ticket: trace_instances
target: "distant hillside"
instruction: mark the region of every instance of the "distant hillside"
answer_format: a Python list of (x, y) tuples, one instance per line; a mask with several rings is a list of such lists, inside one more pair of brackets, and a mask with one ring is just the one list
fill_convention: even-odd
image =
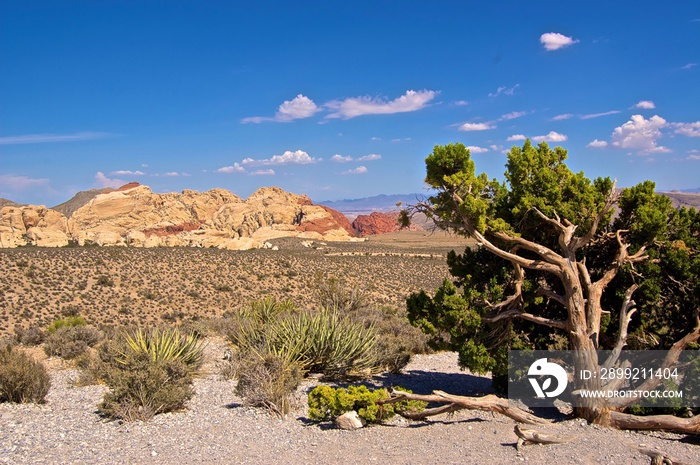
[(672, 200), (674, 207), (678, 208), (682, 206), (695, 208), (696, 209), (700, 209), (700, 193), (692, 193), (693, 191), (700, 192), (700, 189), (693, 190), (680, 191), (666, 192), (661, 193), (667, 196)]
[(95, 197), (100, 194), (111, 192), (115, 190), (111, 188), (98, 188), (76, 193), (70, 200), (50, 208), (57, 211), (69, 218), (76, 210), (77, 210), (86, 204)]
[(15, 207), (20, 206), (22, 205), (10, 200), (4, 198), (0, 198), (0, 208), (7, 206)]

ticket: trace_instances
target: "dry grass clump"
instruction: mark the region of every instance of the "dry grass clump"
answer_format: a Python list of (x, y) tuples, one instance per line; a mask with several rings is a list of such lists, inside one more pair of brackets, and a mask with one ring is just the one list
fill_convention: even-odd
[(28, 402), (43, 403), (50, 387), (50, 377), (44, 365), (25, 353), (8, 344), (0, 347), (0, 402), (8, 402), (23, 403)]

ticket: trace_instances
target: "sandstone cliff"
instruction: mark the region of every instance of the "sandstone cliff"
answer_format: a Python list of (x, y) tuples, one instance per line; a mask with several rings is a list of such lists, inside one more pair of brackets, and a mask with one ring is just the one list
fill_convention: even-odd
[[(398, 223), (399, 213), (395, 212), (382, 213), (378, 212), (373, 212), (369, 215), (358, 215), (356, 219), (352, 222), (352, 227), (358, 237), (364, 237), (372, 235), (389, 233), (398, 231), (400, 227)], [(412, 222), (407, 230), (425, 230), (418, 223)]]
[(235, 250), (262, 247), (268, 239), (292, 236), (321, 240), (352, 240), (349, 224), (339, 212), (312, 204), (307, 196), (288, 193), (276, 187), (258, 189), (246, 201), (224, 189), (215, 189), (205, 192), (186, 190), (181, 193), (155, 194), (148, 187), (133, 183), (116, 190), (97, 194), (72, 213), (69, 218), (56, 211), (37, 206), (5, 207), (0, 211), (0, 247), (14, 247), (29, 244), (44, 246), (65, 246), (72, 240), (81, 245), (92, 243), (100, 245), (148, 247), (170, 246), (215, 247)]

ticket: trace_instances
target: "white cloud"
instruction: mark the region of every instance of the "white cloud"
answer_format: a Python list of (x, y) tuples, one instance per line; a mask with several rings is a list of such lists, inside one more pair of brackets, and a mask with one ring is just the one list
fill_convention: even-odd
[(371, 139), (372, 141), (376, 141), (383, 140), (379, 137), (372, 137)]
[(299, 164), (311, 164), (322, 160), (323, 159), (310, 157), (305, 151), (299, 150), (293, 151), (286, 151), (281, 155), (275, 155), (268, 159), (262, 159), (256, 160), (251, 158), (247, 158), (242, 161), (242, 165), (276, 165)]
[(700, 155), (689, 155), (687, 158), (687, 159), (692, 160), (700, 160)]
[(407, 141), (411, 141), (412, 139), (411, 137), (408, 137), (404, 138), (397, 138), (391, 139), (391, 142), (395, 143), (400, 142)]
[(580, 41), (564, 35), (559, 33), (551, 32), (542, 34), (540, 38), (540, 43), (542, 43), (547, 51), (552, 51), (575, 44)]
[(466, 148), (472, 153), (484, 153), (490, 151), (486, 148), (485, 148), (477, 146), (467, 146)]
[(663, 153), (671, 151), (663, 146), (657, 145), (657, 140), (662, 137), (661, 129), (668, 125), (666, 120), (656, 115), (647, 120), (641, 115), (633, 115), (629, 121), (614, 129), (612, 136), (612, 146), (617, 148), (635, 150), (641, 153)]
[(700, 121), (692, 123), (673, 123), (672, 125), (676, 128), (674, 132), (680, 134), (690, 137), (700, 137)]
[(494, 151), (500, 150), (498, 149), (501, 148), (497, 145), (493, 144), (494, 145), (490, 145), (489, 148)]
[(351, 174), (363, 174), (367, 172), (369, 170), (364, 166), (358, 166), (357, 168), (345, 171), (340, 174), (346, 175)]
[(358, 158), (357, 161), (374, 161), (379, 160), (382, 158), (381, 155), (377, 154), (369, 154)]
[(141, 176), (145, 175), (145, 173), (141, 171), (137, 170), (138, 171), (124, 170), (119, 170), (109, 173), (112, 175), (118, 175), (118, 176), (122, 175)]
[(569, 119), (573, 117), (573, 115), (571, 114), (561, 114), (552, 118), (552, 121), (557, 121)]
[(99, 132), (82, 132), (78, 133), (61, 135), (59, 134), (33, 134), (17, 136), (12, 136), (0, 137), (0, 145), (30, 144), (35, 143), (68, 142), (91, 140), (100, 139), (112, 136), (112, 134)]
[(288, 101), (284, 101), (279, 107), (274, 117), (248, 117), (243, 119), (241, 123), (259, 123), (267, 121), (282, 122), (290, 122), (297, 119), (301, 119), (310, 117), (321, 110), (312, 100), (302, 94), (298, 94), (294, 99)]
[(252, 175), (275, 175), (275, 171), (272, 169), (267, 169), (265, 170), (257, 170), (250, 173)]
[(506, 120), (510, 120), (522, 117), (522, 116), (526, 115), (526, 112), (522, 111), (515, 111), (502, 115), (499, 121)]
[(516, 135), (512, 135), (507, 138), (507, 141), (522, 141), (526, 140), (526, 136), (521, 134), (514, 134)]
[(533, 140), (538, 142), (542, 141), (549, 142), (562, 142), (567, 140), (568, 138), (566, 135), (558, 133), (554, 131), (550, 131), (547, 135), (540, 136), (536, 136), (532, 137)]
[(99, 187), (105, 187), (118, 188), (127, 183), (126, 181), (119, 179), (115, 178), (111, 179), (105, 176), (103, 172), (97, 172), (95, 176), (95, 181)]
[(595, 140), (586, 145), (586, 147), (595, 148), (603, 148), (608, 146), (608, 142), (595, 139)]
[(470, 102), (465, 100), (460, 100), (453, 102), (453, 105), (458, 106), (464, 106), (469, 105)]
[(687, 70), (691, 69), (696, 66), (697, 66), (697, 63), (689, 63), (680, 68), (683, 70)]
[(479, 131), (486, 130), (495, 129), (494, 125), (487, 123), (465, 123), (459, 126), (458, 130), (463, 131)]
[(0, 175), (0, 187), (14, 191), (15, 190), (21, 190), (43, 186), (49, 185), (49, 180), (42, 178), (30, 178), (26, 176), (4, 175)]
[(510, 88), (503, 86), (498, 87), (496, 92), (487, 94), (490, 97), (496, 97), (502, 95), (513, 95), (515, 91), (520, 85), (519, 83), (514, 86)]
[(340, 163), (344, 163), (353, 161), (353, 158), (350, 156), (344, 156), (337, 154), (336, 154), (332, 156), (330, 160), (334, 162)]
[(326, 118), (339, 118), (348, 119), (363, 115), (378, 114), (390, 114), (417, 111), (425, 108), (427, 104), (437, 96), (439, 92), (427, 90), (419, 91), (409, 90), (403, 95), (391, 101), (387, 101), (379, 98), (365, 97), (348, 98), (344, 100), (333, 100), (324, 105), (332, 111)]
[[(181, 172), (171, 171), (172, 172), (167, 172), (160, 175), (160, 176), (169, 177), (186, 177), (191, 176), (190, 174), (185, 172)], [(155, 176), (159, 176), (158, 174)]]
[(645, 109), (654, 109), (656, 108), (654, 103), (652, 102), (654, 101), (640, 101), (632, 108)]
[(236, 172), (243, 172), (246, 170), (237, 162), (230, 166), (225, 166), (215, 170), (215, 172), (228, 174)]
[(583, 115), (579, 118), (583, 120), (584, 120), (607, 116), (620, 113), (620, 111), (616, 110), (612, 110), (606, 112), (590, 114)]

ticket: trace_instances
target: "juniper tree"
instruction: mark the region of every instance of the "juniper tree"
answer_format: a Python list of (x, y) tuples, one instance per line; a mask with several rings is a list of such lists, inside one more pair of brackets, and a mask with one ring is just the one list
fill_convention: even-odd
[[(403, 214), (420, 211), (432, 218), (437, 226), (474, 239), (477, 246), (447, 257), (452, 280), (448, 280), (431, 296), (422, 291), (408, 298), (408, 313), (412, 323), (431, 335), (433, 345), (458, 351), (461, 366), (477, 372), (493, 372), (495, 381), (502, 380), (507, 372), (507, 349), (570, 349), (576, 352), (575, 368), (596, 370), (602, 362), (614, 364), (622, 347), (637, 349), (671, 349), (663, 364), (670, 366), (677, 362), (678, 350), (695, 348), (700, 335), (700, 286), (697, 279), (700, 272), (700, 214), (692, 209), (674, 209), (669, 198), (655, 194), (651, 180), (620, 192), (610, 178), (588, 179), (583, 172), (575, 173), (566, 166), (567, 152), (559, 147), (552, 149), (544, 142), (534, 147), (529, 140), (509, 151), (504, 182), (477, 173), (468, 149), (462, 143), (436, 147), (426, 159), (426, 182), (436, 193)], [(574, 413), (591, 421), (623, 428), (660, 429), (699, 433), (700, 420), (661, 416), (638, 418), (621, 412), (631, 399), (612, 404), (596, 399), (584, 400)], [(576, 389), (600, 389), (600, 379), (578, 380)], [(613, 350), (613, 359), (601, 361), (595, 353), (599, 349)], [(661, 381), (651, 379), (640, 388), (651, 389)]]

